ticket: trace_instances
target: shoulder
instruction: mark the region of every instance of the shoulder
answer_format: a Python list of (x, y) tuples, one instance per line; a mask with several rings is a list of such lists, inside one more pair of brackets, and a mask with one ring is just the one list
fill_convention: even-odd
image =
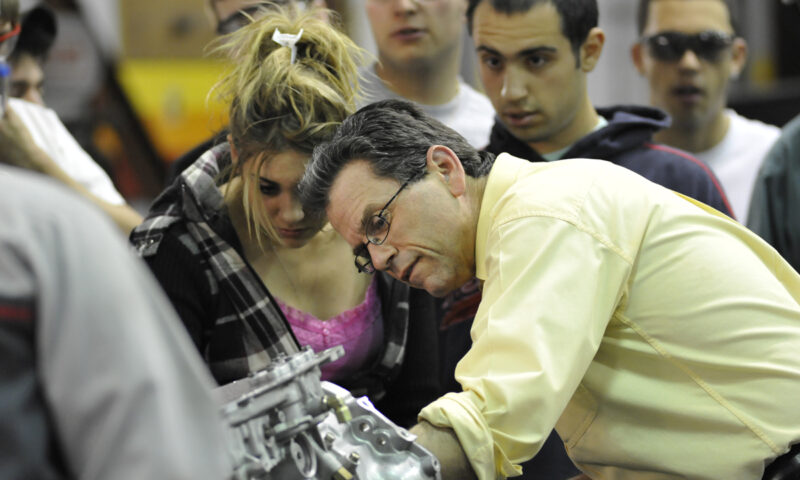
[[(19, 229), (40, 231), (45, 227), (51, 234), (92, 237), (96, 229), (99, 235), (113, 234), (120, 236), (108, 219), (96, 207), (61, 184), (49, 178), (12, 167), (0, 166), (0, 217), (5, 231), (13, 231)], [(38, 237), (31, 240), (42, 240)]]
[(359, 108), (365, 106), (370, 103), (385, 99), (393, 98), (397, 97), (386, 85), (382, 79), (375, 73), (375, 64), (359, 69), (359, 89), (360, 97), (357, 103)]
[(460, 79), (459, 80), (459, 94), (461, 103), (467, 106), (472, 110), (482, 113), (488, 114), (491, 119), (494, 115), (494, 109), (490, 101), (487, 96), (473, 88), (472, 86)]
[(146, 217), (131, 233), (129, 239), (139, 255), (145, 258), (155, 255), (159, 250), (164, 237), (184, 235), (187, 231), (186, 222), (188, 222), (184, 209), (182, 195), (183, 188), (182, 179), (178, 178), (159, 195), (153, 203)]
[(647, 142), (638, 149), (629, 152), (618, 159), (617, 163), (621, 166), (628, 168), (655, 183), (709, 205), (728, 215), (733, 215), (728, 199), (720, 182), (708, 165), (691, 154), (682, 150), (662, 144)]
[(748, 142), (757, 141), (762, 141), (772, 143), (780, 136), (781, 130), (776, 126), (765, 123), (759, 120), (747, 118), (730, 109), (725, 111), (730, 120), (729, 136)]
[[(121, 235), (97, 209), (81, 198), (50, 178), (12, 167), (0, 165), (0, 266), (0, 298), (32, 299), (42, 287), (42, 276), (71, 280), (80, 272), (73, 267), (81, 265), (80, 260), (93, 255), (95, 248), (106, 249), (118, 243), (124, 243)], [(62, 292), (74, 287), (70, 280), (60, 286)], [(89, 277), (80, 282), (90, 282)]]
[[(715, 179), (714, 175), (707, 165), (690, 153), (667, 145), (651, 142), (646, 142), (638, 149), (634, 150), (623, 156), (621, 164), (639, 173), (652, 181), (659, 183), (665, 179), (680, 179), (681, 177), (698, 178), (711, 181)], [(626, 161), (636, 163), (636, 168), (624, 164)]]
[(200, 268), (201, 260), (199, 256), (197, 243), (190, 234), (185, 223), (179, 220), (162, 230), (156, 235), (134, 242), (137, 251), (152, 268), (162, 264), (167, 272), (178, 273), (171, 271), (178, 268), (184, 272)]
[(791, 121), (785, 125), (780, 136), (773, 145), (766, 156), (760, 171), (760, 176), (765, 177), (785, 175), (787, 171), (798, 172), (793, 175), (800, 175), (800, 114)]

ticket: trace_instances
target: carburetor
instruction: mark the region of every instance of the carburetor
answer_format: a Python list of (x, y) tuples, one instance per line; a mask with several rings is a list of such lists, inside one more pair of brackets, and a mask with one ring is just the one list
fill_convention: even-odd
[(321, 382), (319, 365), (335, 360), (343, 355), (343, 348), (338, 346), (317, 354), (308, 347), (294, 355), (278, 357), (266, 368), (247, 378), (219, 388), (218, 392), (223, 399), (222, 414), (230, 429), (230, 452), (234, 466), (233, 479), (279, 479), (283, 480), (306, 479), (345, 480), (353, 479), (408, 480), (441, 479), (439, 462), (430, 452), (414, 442), (416, 436), (397, 426), (377, 410), (366, 397), (354, 398), (347, 390), (329, 382)]

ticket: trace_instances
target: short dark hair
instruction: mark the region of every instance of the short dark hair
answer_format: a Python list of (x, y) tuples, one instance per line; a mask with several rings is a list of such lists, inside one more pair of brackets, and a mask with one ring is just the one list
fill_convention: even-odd
[(581, 46), (586, 40), (591, 29), (598, 26), (599, 17), (597, 0), (469, 0), (467, 11), (467, 24), (469, 33), (472, 34), (474, 12), (478, 5), (484, 1), (488, 1), (496, 11), (509, 15), (526, 12), (538, 4), (550, 3), (555, 7), (561, 19), (561, 32), (569, 41), (576, 57)]
[(299, 187), (302, 203), (311, 214), (319, 214), (327, 208), (329, 191), (335, 179), (344, 167), (353, 160), (367, 160), (375, 176), (394, 179), (400, 182), (417, 181), (425, 175), (427, 150), (434, 145), (444, 145), (451, 149), (460, 160), (467, 175), (478, 178), (487, 175), (494, 161), (494, 155), (487, 152), (479, 152), (460, 135), (442, 123), (422, 112), (417, 106), (407, 101), (390, 99), (370, 104), (362, 108), (345, 120), (332, 139), (315, 147), (311, 159)]
[[(731, 26), (734, 33), (738, 35), (740, 32), (740, 20), (738, 2), (735, 0), (718, 0), (725, 4), (728, 10)], [(639, 0), (637, 15), (637, 24), (639, 36), (643, 33), (645, 28), (649, 13), (650, 6), (655, 0)]]
[(57, 26), (55, 14), (52, 9), (44, 5), (39, 5), (22, 15), (21, 26), (21, 30), (16, 45), (8, 59), (13, 63), (17, 62), (23, 54), (29, 55), (40, 63), (44, 62), (55, 40), (57, 32)]

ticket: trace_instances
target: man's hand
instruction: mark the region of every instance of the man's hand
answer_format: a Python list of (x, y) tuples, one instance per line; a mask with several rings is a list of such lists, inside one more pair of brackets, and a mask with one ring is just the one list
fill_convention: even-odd
[(442, 480), (469, 480), (477, 478), (453, 430), (434, 426), (427, 422), (423, 421), (410, 429), (411, 433), (418, 436), (417, 442), (436, 456), (442, 466)]

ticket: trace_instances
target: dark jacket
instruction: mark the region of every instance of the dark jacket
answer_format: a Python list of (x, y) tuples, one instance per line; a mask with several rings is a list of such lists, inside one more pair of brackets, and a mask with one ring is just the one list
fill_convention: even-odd
[(752, 195), (748, 217), (748, 227), (773, 246), (796, 270), (800, 271), (800, 213), (797, 208), (800, 203), (800, 114), (783, 127), (783, 132), (764, 159)]
[[(732, 217), (732, 210), (718, 180), (707, 166), (687, 152), (653, 142), (652, 137), (656, 132), (669, 126), (670, 118), (662, 111), (647, 106), (618, 106), (597, 109), (598, 113), (608, 121), (608, 125), (583, 137), (566, 152), (563, 158), (592, 158), (606, 160), (635, 172), (656, 183), (702, 202)], [(526, 143), (516, 138), (500, 123), (496, 122), (491, 133), (490, 142), (486, 149), (495, 154), (506, 153), (531, 161), (547, 161)]]

